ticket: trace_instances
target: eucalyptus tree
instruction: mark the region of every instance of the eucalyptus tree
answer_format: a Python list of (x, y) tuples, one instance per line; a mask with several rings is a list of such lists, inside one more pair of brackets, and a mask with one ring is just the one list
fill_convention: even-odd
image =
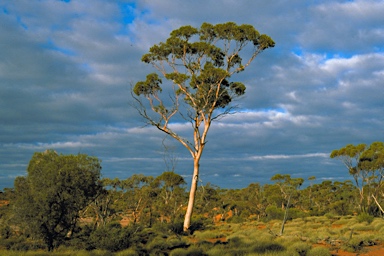
[(159, 211), (161, 221), (174, 221), (181, 211), (186, 198), (184, 186), (186, 183), (183, 177), (175, 173), (170, 171), (166, 171), (159, 176), (153, 181), (153, 185), (158, 191), (156, 206)]
[(359, 204), (360, 211), (372, 213), (372, 205), (375, 204), (382, 210), (379, 202), (383, 195), (382, 191), (384, 172), (384, 142), (374, 142), (368, 147), (364, 144), (355, 145), (349, 144), (342, 148), (338, 149), (332, 151), (330, 157), (340, 159), (348, 169), (350, 174), (354, 177), (355, 184), (359, 190), (360, 197)]
[[(199, 163), (206, 144), (207, 135), (211, 125), (212, 121), (232, 112), (233, 107), (231, 102), (245, 93), (246, 87), (243, 83), (236, 81), (230, 81), (233, 75), (245, 70), (260, 52), (275, 45), (274, 41), (267, 35), (262, 35), (251, 25), (238, 25), (232, 22), (214, 25), (207, 23), (203, 23), (200, 28), (189, 26), (183, 26), (171, 32), (167, 40), (151, 47), (148, 53), (142, 56), (142, 61), (153, 65), (157, 72), (148, 74), (145, 81), (137, 82), (133, 88), (132, 95), (137, 101), (136, 107), (140, 113), (149, 123), (179, 142), (188, 150), (192, 157), (194, 166), (187, 210), (185, 215), (184, 226), (185, 232), (190, 226), (192, 213), (199, 176)], [(172, 127), (171, 123), (179, 115), (191, 124), (192, 140), (183, 136)], [(167, 89), (163, 91), (162, 83), (165, 77)], [(148, 112), (144, 100), (148, 100), (150, 112)], [(164, 96), (169, 96), (168, 100)]]
[[(135, 174), (130, 177), (126, 179), (121, 181), (121, 186), (120, 188), (123, 193), (123, 200), (119, 202), (118, 209), (121, 211), (126, 212), (131, 214), (132, 219), (133, 223), (139, 222), (144, 223), (147, 219), (150, 226), (151, 225), (152, 213), (152, 209), (154, 200), (157, 196), (156, 188), (152, 184), (155, 179), (151, 176), (146, 176), (142, 174)], [(148, 211), (149, 216), (145, 216), (145, 211)]]
[(282, 207), (283, 209), (285, 205), (285, 210), (284, 217), (281, 228), (280, 235), (282, 235), (284, 231), (284, 227), (288, 217), (288, 212), (291, 202), (292, 196), (294, 196), (298, 197), (299, 195), (298, 191), (302, 184), (303, 184), (304, 180), (303, 178), (291, 178), (290, 175), (286, 174), (285, 175), (279, 174), (275, 174), (271, 179), (272, 181), (276, 181), (276, 183), (280, 189), (282, 195), (284, 199)]

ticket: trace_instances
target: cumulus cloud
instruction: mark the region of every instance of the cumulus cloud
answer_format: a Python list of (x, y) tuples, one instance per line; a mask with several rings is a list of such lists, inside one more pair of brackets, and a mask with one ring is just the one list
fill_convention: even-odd
[[(304, 177), (317, 176), (319, 180), (349, 178), (341, 163), (328, 158), (330, 152), (349, 143), (369, 143), (383, 140), (384, 119), (382, 118), (384, 93), (382, 83), (384, 76), (383, 19), (384, 5), (382, 1), (366, 0), (346, 1), (330, 0), (310, 3), (303, 0), (262, 2), (247, 0), (241, 2), (228, 0), (182, 1), (159, 0), (149, 1), (104, 1), (100, 0), (68, 1), (37, 1), (19, 0), (0, 3), (0, 44), (3, 50), (0, 56), (0, 188), (12, 186), (13, 178), (24, 173), (32, 152), (53, 148), (64, 154), (86, 153), (103, 159), (103, 176), (124, 178), (138, 172), (155, 176), (166, 170), (164, 143), (178, 159), (176, 171), (185, 177), (189, 177), (192, 166), (188, 151), (153, 127), (147, 126), (135, 109), (130, 106), (130, 86), (155, 70), (140, 61), (142, 55), (154, 44), (164, 41), (172, 30), (184, 25), (200, 26), (202, 22), (217, 23), (230, 21), (254, 25), (256, 29), (271, 36), (276, 41), (276, 47), (261, 53), (247, 70), (232, 78), (247, 85), (246, 95), (237, 102), (237, 113), (218, 120), (212, 124), (201, 165), (201, 181), (228, 187), (243, 187), (252, 182), (268, 182), (272, 174), (283, 173)], [(170, 126), (181, 135), (191, 138), (191, 125), (179, 118)]]

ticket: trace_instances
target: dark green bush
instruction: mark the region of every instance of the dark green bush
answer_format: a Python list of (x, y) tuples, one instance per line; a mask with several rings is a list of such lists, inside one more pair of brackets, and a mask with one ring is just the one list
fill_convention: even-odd
[(289, 219), (292, 220), (290, 219), (304, 218), (308, 216), (308, 214), (296, 208), (290, 208), (288, 212), (288, 219)]
[(25, 239), (21, 237), (20, 238), (12, 239), (8, 239), (8, 243), (6, 247), (8, 250), (21, 251), (40, 250), (38, 249), (45, 250), (46, 250), (46, 245), (42, 242), (44, 241), (36, 240)]
[(90, 241), (91, 249), (98, 249), (107, 250), (113, 252), (123, 250), (129, 248), (131, 244), (135, 244), (136, 246), (139, 239), (139, 237), (137, 237), (137, 233), (141, 228), (135, 225), (122, 228), (120, 224), (111, 224), (104, 227), (100, 227), (96, 230), (90, 235)]
[(228, 247), (234, 248), (238, 248), (245, 247), (246, 245), (242, 239), (238, 237), (234, 237), (228, 240)]
[(369, 224), (373, 222), (374, 218), (374, 216), (370, 215), (367, 213), (363, 213), (365, 212), (361, 213), (357, 216), (357, 220), (359, 223), (366, 222)]
[(152, 255), (168, 255), (170, 251), (174, 250), (178, 248), (184, 248), (184, 249), (189, 247), (190, 246), (185, 243), (185, 241), (173, 235), (173, 236), (169, 237), (162, 235), (158, 235), (154, 237), (145, 245), (145, 247), (146, 251)]
[(240, 216), (235, 216), (231, 217), (228, 221), (230, 223), (242, 223), (246, 221)]
[(12, 234), (12, 230), (9, 225), (4, 225), (0, 227), (0, 238), (2, 239), (6, 239), (10, 238)]
[(92, 248), (92, 246), (90, 243), (90, 236), (93, 231), (94, 231), (92, 226), (88, 225), (84, 225), (84, 226), (78, 228), (74, 230), (70, 239), (66, 240), (64, 243), (65, 246), (70, 247), (77, 250), (88, 250)]
[(265, 210), (267, 215), (267, 220), (275, 220), (273, 219), (279, 220), (283, 220), (284, 216), (284, 212), (281, 208), (277, 208), (277, 207), (273, 205), (269, 205)]
[(252, 246), (251, 251), (255, 253), (259, 253), (274, 252), (284, 251), (285, 249), (286, 248), (282, 245), (276, 242), (272, 241), (261, 241), (256, 244), (257, 245)]
[(202, 241), (199, 241), (194, 245), (200, 248), (204, 251), (207, 251), (216, 245), (216, 243), (214, 244), (210, 242), (205, 240), (200, 240)]
[(327, 212), (329, 213), (324, 214), (325, 217), (330, 220), (335, 220), (333, 221), (340, 219), (340, 217), (339, 217), (333, 213)]
[(169, 245), (166, 243), (166, 239), (163, 237), (161, 237), (157, 236), (149, 242), (146, 246), (146, 250), (152, 254), (153, 255), (165, 255), (169, 249)]
[(311, 248), (311, 245), (304, 242), (297, 242), (293, 244), (289, 247), (295, 250), (298, 254), (298, 255), (302, 256), (306, 256), (308, 252)]
[(170, 256), (203, 256), (208, 255), (204, 253), (204, 251), (200, 248), (195, 247), (191, 247), (187, 249), (184, 249), (178, 248), (172, 251), (171, 250)]
[(167, 225), (169, 230), (176, 234), (182, 235), (183, 234), (184, 234), (183, 228), (183, 224), (184, 224), (182, 220), (177, 220), (173, 222), (172, 222)]

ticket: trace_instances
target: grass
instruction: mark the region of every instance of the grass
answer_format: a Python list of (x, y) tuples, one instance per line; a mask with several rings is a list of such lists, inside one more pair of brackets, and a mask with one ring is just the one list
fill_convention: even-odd
[[(331, 251), (342, 250), (356, 253), (364, 251), (371, 246), (384, 243), (384, 219), (376, 218), (370, 223), (358, 221), (357, 216), (343, 217), (332, 216), (332, 218), (322, 217), (310, 217), (300, 218), (287, 222), (282, 236), (278, 236), (281, 228), (281, 221), (272, 221), (265, 223), (256, 221), (243, 223), (224, 223), (194, 232), (192, 236), (182, 236), (156, 237), (145, 246), (149, 250), (161, 250), (165, 248), (172, 248), (168, 255), (207, 255), (211, 256), (242, 255), (256, 255), (273, 256), (306, 255), (326, 256), (331, 255)], [(91, 256), (134, 256), (139, 254), (133, 248), (114, 253), (100, 250), (88, 251), (79, 251), (69, 248), (62, 247), (51, 253), (40, 251), (12, 251), (0, 250), (0, 255), (15, 256), (54, 256), (58, 255)]]
[(0, 250), (0, 255), (9, 256), (107, 256), (118, 255), (107, 251), (96, 250), (92, 251), (88, 251), (80, 250), (82, 251), (68, 250), (58, 250), (53, 252), (41, 251), (42, 250), (34, 251), (30, 251), (24, 252), (18, 251)]

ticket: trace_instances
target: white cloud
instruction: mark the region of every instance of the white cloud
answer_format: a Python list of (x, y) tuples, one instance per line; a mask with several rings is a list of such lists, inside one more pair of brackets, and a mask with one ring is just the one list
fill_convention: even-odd
[[(315, 3), (302, 0), (284, 1), (244, 1), (240, 4), (234, 1), (172, 1), (168, 0), (140, 1), (72, 1), (68, 3), (53, 0), (39, 1), (20, 0), (0, 3), (0, 41), (3, 51), (0, 57), (0, 97), (0, 172), (7, 176), (23, 172), (33, 152), (53, 148), (64, 153), (76, 153), (80, 151), (103, 158), (104, 175), (128, 175), (135, 172), (155, 175), (164, 170), (162, 164), (164, 134), (152, 127), (144, 127), (145, 122), (129, 104), (129, 85), (145, 78), (146, 74), (155, 70), (140, 61), (141, 56), (154, 44), (164, 41), (173, 29), (189, 24), (199, 27), (202, 22), (217, 23), (231, 21), (254, 25), (260, 32), (271, 35), (277, 46), (260, 54), (249, 68), (233, 79), (245, 82), (247, 89), (245, 97), (238, 101), (240, 112), (213, 123), (209, 135), (201, 166), (203, 175), (215, 184), (226, 184), (226, 175), (250, 175), (246, 181), (239, 179), (239, 186), (246, 186), (246, 182), (266, 181), (275, 171), (295, 172), (295, 168), (303, 168), (310, 175), (335, 178), (334, 172), (344, 167), (327, 159), (327, 152), (350, 143), (368, 143), (383, 140), (383, 134), (375, 131), (382, 130), (384, 61), (383, 42), (384, 2), (367, 0), (349, 1), (328, 0)], [(188, 152), (174, 141), (167, 139), (181, 163), (176, 168), (186, 177), (192, 167)], [(172, 128), (183, 135), (190, 136), (190, 124), (179, 120), (171, 124)]]

